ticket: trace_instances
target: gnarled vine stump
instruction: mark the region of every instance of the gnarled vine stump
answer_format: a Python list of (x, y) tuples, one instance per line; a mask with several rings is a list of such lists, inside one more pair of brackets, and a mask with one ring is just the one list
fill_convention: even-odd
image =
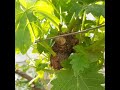
[(76, 37), (75, 39), (75, 35), (70, 35), (68, 36), (60, 37), (55, 39), (55, 43), (52, 47), (53, 50), (56, 54), (56, 56), (51, 55), (50, 60), (50, 65), (55, 69), (60, 70), (62, 68), (61, 63), (61, 61), (65, 60), (69, 57), (72, 52), (74, 52), (73, 47), (80, 42), (79, 41)]

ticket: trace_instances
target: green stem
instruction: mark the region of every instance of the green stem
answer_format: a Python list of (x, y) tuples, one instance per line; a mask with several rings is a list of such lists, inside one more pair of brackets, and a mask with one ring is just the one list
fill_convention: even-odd
[[(82, 16), (82, 20), (81, 31), (84, 30), (84, 26), (86, 18), (86, 13), (85, 9)], [(83, 33), (84, 34), (80, 34), (80, 42), (79, 43), (83, 42), (85, 34)]]
[(84, 26), (86, 18), (86, 11), (84, 11), (82, 19), (82, 22), (81, 31), (84, 30)]
[(62, 19), (61, 10), (61, 6), (59, 6), (60, 14), (60, 23), (62, 23)]
[(60, 35), (62, 32), (61, 27), (62, 29), (62, 19), (61, 10), (61, 6), (59, 6), (60, 14), (60, 20), (59, 27), (59, 31)]

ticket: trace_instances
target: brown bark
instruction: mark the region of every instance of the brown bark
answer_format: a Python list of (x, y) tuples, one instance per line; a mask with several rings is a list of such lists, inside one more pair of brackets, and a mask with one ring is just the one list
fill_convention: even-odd
[[(25, 73), (26, 72), (19, 71), (21, 70), (16, 70), (15, 73), (28, 80), (29, 81), (31, 81), (33, 78)], [(32, 87), (32, 90), (44, 90), (46, 89), (42, 89), (35, 87), (35, 83), (33, 82), (34, 87)]]

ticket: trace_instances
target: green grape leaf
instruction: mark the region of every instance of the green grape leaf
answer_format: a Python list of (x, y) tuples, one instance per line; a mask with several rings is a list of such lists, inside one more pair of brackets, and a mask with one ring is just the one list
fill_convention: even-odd
[(20, 7), (21, 6), (19, 0), (16, 0), (15, 3), (15, 31), (17, 29), (19, 22), (19, 21), (21, 17), (24, 12)]
[(15, 3), (15, 15), (23, 12), (24, 11), (20, 8), (20, 4), (19, 0), (16, 0)]
[(49, 37), (53, 37), (58, 35), (58, 31), (56, 29), (52, 29), (51, 27), (49, 34), (47, 35), (48, 39)]
[[(59, 18), (61, 14), (62, 17), (62, 20), (68, 25), (70, 21), (73, 14), (74, 12), (76, 16), (78, 15), (82, 8), (83, 7), (74, 1), (76, 0), (52, 0), (53, 5), (56, 7), (57, 11), (56, 10), (54, 11), (55, 15)], [(61, 7), (61, 13), (59, 13), (60, 9)]]
[(51, 21), (54, 25), (54, 27), (55, 25), (57, 29), (60, 22), (58, 18), (44, 11), (40, 10), (38, 11), (34, 12), (40, 14), (44, 16)]
[[(41, 0), (37, 2), (32, 9), (39, 19), (39, 16), (41, 19), (41, 15), (45, 17), (43, 18), (45, 18), (51, 21), (54, 26), (58, 29), (58, 26), (60, 22), (60, 20), (53, 14), (54, 10), (50, 3), (46, 1)], [(43, 10), (43, 8), (44, 8), (44, 9)]]
[(48, 52), (46, 48), (40, 44), (38, 42), (37, 44), (37, 49), (39, 53), (42, 53), (44, 51), (46, 54)]
[(87, 57), (83, 54), (79, 53), (75, 53), (68, 58), (73, 60), (69, 63), (72, 64), (72, 67), (74, 71), (75, 76), (76, 76), (80, 73), (79, 72), (84, 70), (84, 68), (88, 68), (89, 64)]
[(32, 30), (34, 34), (35, 38), (40, 38), (38, 37), (43, 38), (44, 34), (44, 32), (43, 32), (40, 24), (37, 20), (36, 22), (31, 22)]
[(82, 2), (84, 4), (89, 4), (95, 2), (97, 0), (78, 0), (78, 2)]
[(34, 39), (40, 36), (40, 35), (43, 36), (43, 34), (39, 32), (43, 30), (40, 29), (40, 24), (38, 22), (36, 17), (34, 16), (32, 11), (30, 10), (26, 10), (28, 11), (24, 11), (24, 12), (19, 14), (19, 19), (18, 17), (16, 22), (17, 26), (15, 33), (15, 39), (16, 37), (15, 44), (16, 48), (18, 48), (22, 54), (25, 54), (29, 48), (31, 44), (36, 40)]
[(54, 56), (57, 54), (52, 50), (53, 49), (49, 46), (51, 45), (48, 45), (48, 43), (44, 41), (40, 41), (38, 44), (37, 48), (40, 53), (42, 53), (44, 50), (44, 52), (48, 52)]
[(61, 66), (65, 69), (72, 69), (72, 64), (71, 66), (70, 61), (72, 60), (69, 59), (65, 60), (61, 62)]
[(41, 26), (43, 34), (47, 35), (49, 33), (50, 27), (50, 21), (49, 20), (45, 20), (45, 21), (41, 23)]
[(37, 1), (34, 6), (33, 9), (33, 10), (37, 11), (41, 11), (41, 10), (50, 14), (53, 14), (54, 10), (52, 5), (51, 4), (49, 0), (37, 0)]
[(86, 9), (86, 13), (91, 13), (95, 16), (98, 17), (102, 15), (105, 17), (105, 5), (92, 4), (90, 5), (88, 5)]
[(19, 2), (20, 2), (22, 6), (25, 6), (23, 7), (27, 9), (33, 6), (36, 2), (38, 0), (19, 0)]
[(105, 90), (104, 87), (103, 87), (99, 84), (103, 84), (104, 83), (104, 79), (103, 75), (97, 72), (96, 70), (94, 71), (95, 70), (90, 68), (98, 68), (92, 65), (91, 67), (84, 72), (80, 73), (77, 77), (75, 77), (73, 72), (69, 70), (62, 70), (56, 73), (56, 79), (52, 80), (51, 83), (53, 86), (51, 90)]
[(27, 53), (26, 52), (29, 48), (32, 43), (31, 41), (31, 37), (29, 36), (31, 36), (29, 30), (27, 23), (27, 18), (25, 14), (23, 14), (19, 22), (19, 26), (16, 31), (15, 34), (15, 48), (18, 48), (21, 52), (23, 54)]
[(104, 37), (101, 39), (100, 39), (89, 46), (85, 48), (85, 49), (88, 54), (89, 59), (91, 62), (95, 62), (95, 61), (99, 60), (100, 57), (103, 57), (103, 53), (105, 48), (104, 45), (105, 42)]
[(75, 76), (77, 76), (78, 75), (80, 71), (84, 71), (84, 68), (88, 68), (89, 66), (89, 61), (87, 60), (89, 60), (87, 56), (87, 54), (82, 46), (78, 45), (73, 48), (76, 50), (76, 53), (74, 53), (68, 58), (71, 59), (70, 65), (71, 63), (72, 65), (72, 67), (74, 71)]
[[(77, 18), (75, 15), (75, 13), (74, 13), (69, 23), (68, 28), (69, 31), (72, 31), (73, 28), (74, 31), (79, 30), (82, 23), (82, 22), (81, 18), (80, 20), (78, 16)], [(75, 29), (76, 27), (76, 30)]]
[(25, 13), (27, 18), (29, 21), (30, 22), (36, 22), (37, 21), (37, 17), (35, 16), (34, 15), (32, 10), (28, 10), (23, 13)]
[(36, 60), (35, 63), (36, 71), (39, 71), (43, 69), (49, 65), (45, 63), (42, 63), (42, 60)]
[[(29, 20), (26, 14), (27, 13), (23, 13), (20, 19), (19, 20), (19, 24), (17, 30), (16, 28), (15, 36), (16, 40), (15, 38), (15, 44), (16, 48), (19, 48), (22, 54), (25, 54), (26, 52), (27, 51), (34, 40), (34, 38), (32, 30), (30, 28), (30, 24), (28, 20)], [(30, 20), (31, 22), (31, 19)]]
[(31, 35), (31, 39), (33, 43), (35, 40), (35, 38), (42, 37), (43, 37), (43, 31), (41, 26), (40, 23), (37, 18), (34, 14), (33, 11), (29, 10), (27, 10), (26, 13), (27, 18), (29, 21), (29, 27), (31, 28), (29, 28)]

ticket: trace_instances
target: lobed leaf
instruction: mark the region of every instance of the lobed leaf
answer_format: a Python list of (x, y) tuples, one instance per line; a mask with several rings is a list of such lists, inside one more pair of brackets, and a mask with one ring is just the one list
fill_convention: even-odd
[(71, 64), (72, 64), (72, 68), (74, 71), (75, 76), (77, 76), (78, 75), (80, 71), (84, 71), (84, 68), (88, 68), (89, 66), (89, 61), (87, 60), (89, 60), (87, 56), (87, 54), (84, 49), (83, 47), (79, 46), (75, 46), (74, 48), (76, 51), (76, 53), (74, 53), (68, 58), (71, 59), (70, 65)]
[[(92, 63), (89, 68), (90, 69), (87, 69), (83, 72), (79, 73), (79, 74), (76, 78), (74, 75), (73, 71), (69, 70), (62, 70), (58, 72), (56, 72), (56, 79), (52, 80), (51, 83), (53, 86), (51, 90), (105, 90), (105, 88), (100, 85), (104, 83), (104, 78), (102, 74), (98, 73), (96, 68), (99, 66), (96, 66), (96, 62), (95, 65)], [(92, 68), (94, 69), (91, 69)]]

